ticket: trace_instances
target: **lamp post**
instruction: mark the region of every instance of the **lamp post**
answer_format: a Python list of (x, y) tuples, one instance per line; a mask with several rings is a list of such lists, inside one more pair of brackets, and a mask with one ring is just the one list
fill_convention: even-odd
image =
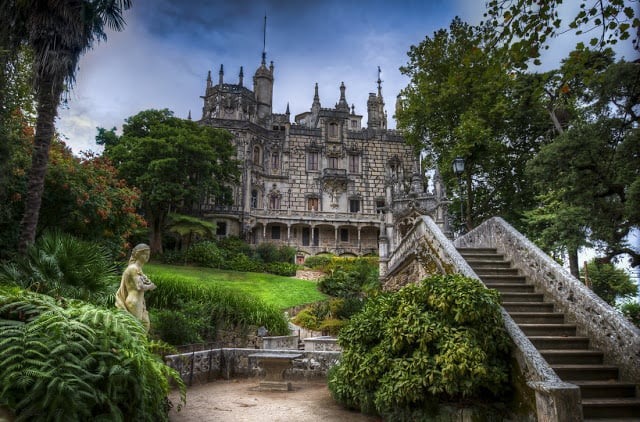
[(464, 233), (464, 226), (463, 197), (463, 193), (461, 177), (464, 172), (465, 161), (463, 157), (457, 156), (453, 161), (452, 165), (453, 169), (453, 173), (457, 176), (459, 184), (460, 190), (460, 207), (461, 229), (462, 233)]

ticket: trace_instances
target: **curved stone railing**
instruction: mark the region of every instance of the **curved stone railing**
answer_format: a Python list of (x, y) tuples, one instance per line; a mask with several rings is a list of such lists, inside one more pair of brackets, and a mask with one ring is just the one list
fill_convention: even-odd
[(501, 218), (494, 217), (455, 241), (457, 247), (489, 247), (497, 249), (549, 298), (555, 302), (558, 308), (571, 318), (585, 335), (590, 338), (591, 344), (604, 352), (608, 363), (619, 365), (622, 380), (636, 382), (640, 377), (640, 330), (631, 323), (525, 237)]
[[(502, 308), (502, 314), (506, 331), (514, 343), (513, 354), (526, 385), (522, 394), (535, 396), (535, 411), (537, 420), (553, 422), (569, 422), (582, 420), (582, 409), (580, 405), (580, 391), (577, 386), (562, 381), (553, 370), (507, 312)], [(418, 278), (414, 272), (415, 282), (427, 275), (437, 273), (459, 273), (471, 278), (481, 280), (456, 249), (456, 245), (448, 239), (430, 217), (423, 215), (406, 235), (386, 263), (386, 268), (381, 268), (381, 273), (387, 282), (395, 276), (412, 261), (419, 261), (422, 268)]]

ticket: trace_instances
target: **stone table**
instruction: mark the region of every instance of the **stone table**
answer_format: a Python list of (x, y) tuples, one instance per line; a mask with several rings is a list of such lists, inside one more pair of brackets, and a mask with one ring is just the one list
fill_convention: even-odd
[(249, 354), (248, 358), (255, 358), (260, 366), (265, 370), (265, 378), (259, 383), (259, 390), (265, 390), (288, 391), (292, 390), (291, 383), (284, 379), (284, 372), (292, 367), (292, 361), (303, 356), (299, 353), (282, 353), (262, 352), (260, 353)]

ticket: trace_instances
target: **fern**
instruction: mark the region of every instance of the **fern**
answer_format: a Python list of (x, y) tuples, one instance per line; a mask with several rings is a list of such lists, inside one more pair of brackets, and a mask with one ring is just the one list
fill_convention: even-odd
[(170, 379), (180, 385), (184, 401), (184, 386), (177, 372), (167, 367), (151, 350), (156, 346), (147, 340), (144, 329), (137, 320), (124, 312), (96, 307), (79, 301), (56, 301), (50, 297), (0, 286), (0, 377), (3, 381), (0, 390), (0, 404), (14, 412), (17, 421), (92, 420), (168, 420), (164, 407)]

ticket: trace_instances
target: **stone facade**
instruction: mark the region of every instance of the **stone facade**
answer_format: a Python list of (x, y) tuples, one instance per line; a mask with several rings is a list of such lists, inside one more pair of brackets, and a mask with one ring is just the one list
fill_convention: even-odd
[(340, 84), (340, 101), (332, 108), (322, 108), (317, 84), (310, 110), (292, 117), (288, 105), (284, 115), (271, 112), (274, 83), (274, 62), (267, 66), (264, 54), (262, 61), (253, 78), (253, 91), (244, 86), (244, 73), (242, 67), (236, 84), (224, 83), (224, 70), (221, 65), (218, 83), (214, 85), (209, 72), (207, 79), (201, 124), (230, 131), (242, 169), (240, 184), (233, 188), (233, 206), (218, 206), (214, 197), (201, 207), (202, 216), (218, 223), (218, 236), (237, 235), (255, 244), (266, 242), (293, 246), (298, 250), (297, 262), (303, 262), (306, 256), (329, 252), (340, 255), (388, 254), (401, 238), (398, 227), (419, 215), (430, 214), (442, 230), (448, 232), (446, 209), (448, 203), (438, 174), (429, 182), (415, 152), (396, 131), (388, 130), (381, 81), (379, 77), (377, 93), (371, 93), (367, 102), (368, 128), (362, 128), (362, 115), (356, 114), (354, 106), (347, 105), (345, 83)]

